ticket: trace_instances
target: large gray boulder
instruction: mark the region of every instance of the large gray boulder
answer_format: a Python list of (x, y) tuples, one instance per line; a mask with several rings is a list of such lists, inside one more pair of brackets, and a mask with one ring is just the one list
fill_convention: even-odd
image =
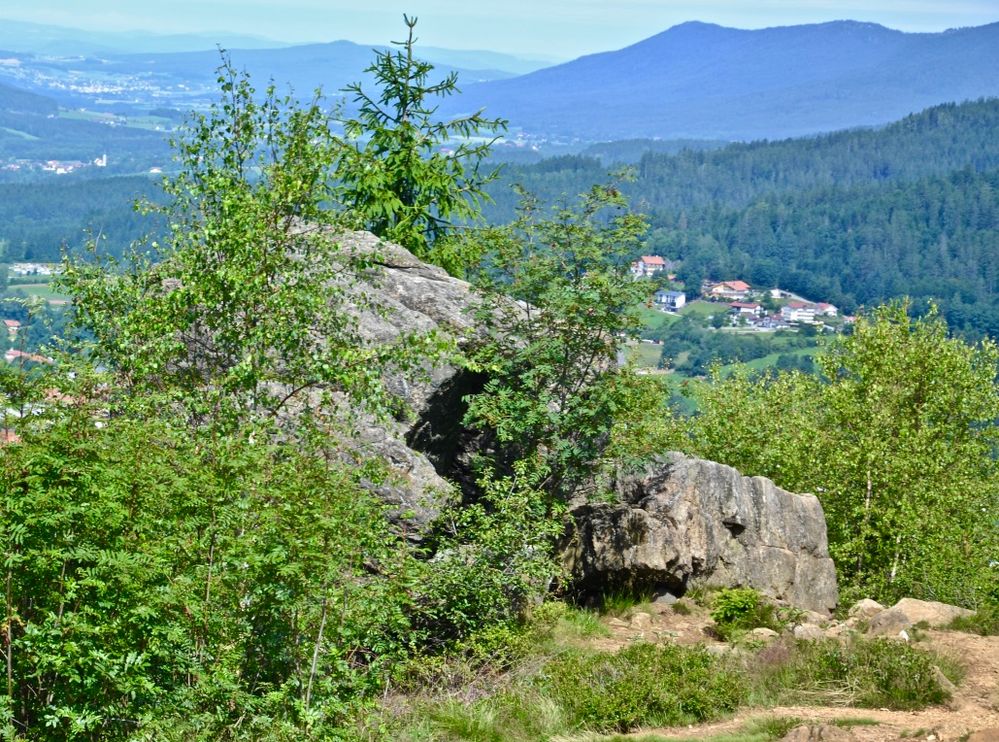
[(877, 636), (893, 636), (920, 623), (933, 628), (943, 627), (958, 618), (972, 615), (972, 611), (953, 605), (932, 601), (924, 601), (911, 598), (903, 598), (890, 608), (877, 613), (871, 617), (868, 629), (869, 634)]
[(593, 594), (616, 589), (665, 590), (678, 595), (691, 585), (752, 587), (773, 598), (801, 608), (828, 614), (838, 603), (835, 569), (828, 553), (825, 519), (816, 497), (789, 493), (762, 477), (744, 477), (732, 467), (673, 453), (658, 457), (639, 472), (619, 477), (614, 487), (614, 501), (577, 504), (572, 511), (572, 524), (563, 550), (564, 562), (580, 592)]
[[(466, 453), (471, 435), (461, 424), (465, 408), (463, 397), (481, 391), (486, 378), (454, 365), (447, 353), (424, 359), (417, 367), (390, 373), (382, 381), (400, 405), (396, 419), (377, 419), (361, 411), (353, 411), (351, 423), (354, 435), (350, 442), (356, 452), (385, 461), (394, 475), (373, 489), (390, 507), (390, 518), (411, 537), (418, 540), (434, 520), (443, 505), (460, 497), (460, 488), (471, 475)], [(336, 238), (341, 251), (363, 257), (372, 264), (363, 281), (352, 289), (357, 295), (355, 311), (357, 333), (363, 341), (372, 345), (394, 344), (407, 336), (434, 334), (443, 346), (462, 347), (476, 336), (478, 299), (469, 283), (448, 275), (443, 269), (424, 263), (403, 248), (366, 232), (339, 233)]]
[[(340, 249), (348, 253), (364, 256), (373, 266), (357, 289), (372, 300), (372, 305), (359, 310), (357, 331), (362, 340), (373, 345), (391, 344), (406, 335), (432, 332), (461, 346), (475, 335), (478, 299), (469, 283), (451, 276), (441, 268), (422, 262), (401, 246), (381, 240), (369, 232), (349, 232), (337, 236)], [(459, 370), (442, 358), (424, 364), (420, 373), (392, 374), (385, 380), (390, 390), (409, 406), (412, 413), (418, 416), (427, 410), (436, 392), (452, 381)]]

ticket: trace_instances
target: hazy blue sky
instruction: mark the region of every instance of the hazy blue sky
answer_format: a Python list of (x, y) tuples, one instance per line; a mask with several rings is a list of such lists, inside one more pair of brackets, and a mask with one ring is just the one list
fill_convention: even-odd
[(290, 42), (348, 39), (365, 43), (383, 43), (400, 35), (402, 12), (418, 15), (422, 44), (467, 49), (486, 49), (566, 58), (625, 46), (683, 21), (699, 20), (746, 28), (816, 22), (848, 18), (873, 22), (908, 31), (937, 31), (952, 27), (978, 25), (999, 21), (999, 0), (501, 0), (157, 0), (0, 0), (0, 18), (105, 30), (218, 31), (255, 34)]

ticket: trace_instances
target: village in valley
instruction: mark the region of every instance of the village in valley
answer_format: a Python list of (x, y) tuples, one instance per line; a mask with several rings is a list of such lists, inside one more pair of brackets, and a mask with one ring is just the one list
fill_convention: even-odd
[(702, 282), (694, 291), (676, 278), (680, 263), (658, 255), (642, 255), (630, 267), (633, 278), (648, 280), (653, 288), (640, 312), (643, 325), (640, 342), (631, 344), (622, 357), (633, 362), (645, 372), (676, 373), (681, 377), (701, 378), (716, 364), (726, 372), (742, 365), (758, 371), (770, 368), (813, 371), (812, 361), (819, 335), (845, 332), (853, 324), (855, 317), (842, 314), (837, 306), (813, 297), (805, 297), (775, 286), (754, 286), (742, 279)]
[[(761, 331), (770, 331), (794, 329), (801, 325), (821, 325), (824, 331), (838, 331), (843, 325), (854, 322), (854, 316), (841, 316), (837, 307), (827, 302), (815, 302), (780, 288), (766, 288), (754, 287), (741, 279), (717, 282), (705, 281), (697, 291), (702, 301), (718, 303), (719, 316), (727, 318), (714, 325), (719, 329), (738, 327)], [(651, 299), (653, 307), (663, 312), (676, 313), (688, 305), (688, 294), (684, 287), (676, 287), (675, 263), (660, 256), (642, 256), (631, 265), (632, 275), (637, 278), (664, 279), (669, 286), (656, 290)]]

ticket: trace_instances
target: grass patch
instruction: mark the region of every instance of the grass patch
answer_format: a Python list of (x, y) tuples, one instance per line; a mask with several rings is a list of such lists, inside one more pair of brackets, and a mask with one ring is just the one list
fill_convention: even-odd
[[(908, 644), (884, 639), (858, 639), (844, 646), (834, 640), (802, 642), (787, 638), (753, 653), (709, 654), (704, 647), (636, 642), (617, 652), (597, 652), (579, 646), (579, 640), (605, 633), (597, 615), (555, 603), (537, 610), (534, 622), (515, 638), (516, 649), (498, 653), (496, 661), (479, 649), (451, 659), (430, 658), (418, 664), (424, 682), (394, 688), (406, 693), (405, 702), (386, 709), (379, 725), (391, 739), (491, 742), (534, 742), (555, 737), (612, 740), (637, 728), (695, 724), (722, 718), (744, 705), (836, 705), (912, 710), (944, 702), (949, 697), (937, 680), (936, 666), (955, 683), (960, 670), (947, 659)], [(756, 718), (737, 732), (709, 738), (711, 742), (772, 742), (802, 722), (798, 719)], [(845, 717), (827, 723), (848, 728), (876, 723), (870, 719)], [(634, 601), (619, 597), (619, 609), (634, 610)], [(657, 740), (658, 736), (649, 733), (640, 739)], [(492, 642), (478, 642), (471, 646), (489, 647)]]
[(21, 291), (30, 296), (36, 296), (50, 302), (64, 302), (69, 300), (70, 296), (56, 291), (49, 283), (27, 283), (21, 284), (15, 283), (8, 286), (8, 290), (12, 291), (17, 290)]
[(610, 636), (611, 632), (600, 620), (599, 616), (591, 611), (569, 607), (557, 620), (551, 631), (551, 641), (557, 645), (563, 643), (590, 638)]
[(808, 356), (815, 356), (819, 352), (817, 346), (812, 346), (804, 348), (798, 348), (790, 350), (783, 350), (771, 353), (765, 356), (748, 361), (727, 364), (720, 367), (721, 374), (726, 377), (739, 370), (747, 368), (757, 371), (774, 368), (782, 355), (788, 355), (797, 357)]
[(696, 300), (686, 304), (678, 313), (683, 317), (689, 316), (703, 319), (718, 314), (725, 314), (728, 310), (727, 304), (711, 302), (700, 300)]
[(0, 127), (0, 131), (5, 132), (15, 137), (29, 141), (39, 141), (39, 137), (20, 130), (7, 127)]
[(912, 710), (943, 703), (950, 698), (935, 677), (934, 666), (938, 666), (953, 683), (960, 679), (960, 670), (945, 658), (902, 642), (885, 639), (859, 640), (845, 646), (833, 639), (813, 642), (778, 642), (762, 649), (749, 660), (743, 660), (753, 688), (753, 702), (765, 705), (834, 705)]
[(653, 608), (652, 602), (654, 597), (650, 594), (637, 594), (626, 591), (610, 592), (601, 596), (600, 613), (616, 617), (627, 617), (638, 612), (651, 612)]
[(679, 315), (673, 313), (669, 313), (650, 307), (643, 303), (637, 307), (637, 313), (641, 324), (645, 329), (655, 330), (660, 328), (665, 325), (671, 324), (679, 319)]
[(678, 615), (690, 615), (693, 610), (690, 603), (684, 599), (678, 599), (671, 607), (674, 613)]
[(658, 368), (662, 355), (663, 346), (656, 344), (639, 342), (639, 343), (628, 344), (624, 349), (626, 360), (634, 363), (638, 368)]
[(948, 629), (985, 636), (994, 636), (999, 634), (999, 607), (992, 605), (980, 607), (973, 615), (955, 618), (947, 627)]
[(594, 653), (576, 649), (565, 650), (541, 663), (530, 676), (516, 678), (493, 695), (470, 702), (455, 698), (425, 705), (406, 729), (395, 735), (401, 739), (471, 740), (477, 742), (528, 742), (566, 734), (626, 732), (641, 726), (668, 726), (698, 723), (719, 717), (739, 707), (747, 693), (738, 673), (730, 670), (701, 647), (636, 643), (616, 653)]

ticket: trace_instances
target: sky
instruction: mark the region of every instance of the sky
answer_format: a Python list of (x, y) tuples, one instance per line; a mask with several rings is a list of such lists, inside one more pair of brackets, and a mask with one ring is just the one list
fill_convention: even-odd
[(999, 0), (501, 0), (206, 0), (0, 0), (0, 18), (107, 31), (149, 30), (167, 33), (216, 31), (262, 36), (286, 42), (322, 42), (345, 39), (362, 43), (383, 44), (402, 35), (402, 13), (418, 16), (420, 44), (458, 49), (485, 49), (548, 59), (563, 59), (624, 47), (684, 21), (699, 20), (743, 29), (847, 19), (874, 22), (905, 31), (938, 31), (953, 27), (976, 26), (999, 21)]

